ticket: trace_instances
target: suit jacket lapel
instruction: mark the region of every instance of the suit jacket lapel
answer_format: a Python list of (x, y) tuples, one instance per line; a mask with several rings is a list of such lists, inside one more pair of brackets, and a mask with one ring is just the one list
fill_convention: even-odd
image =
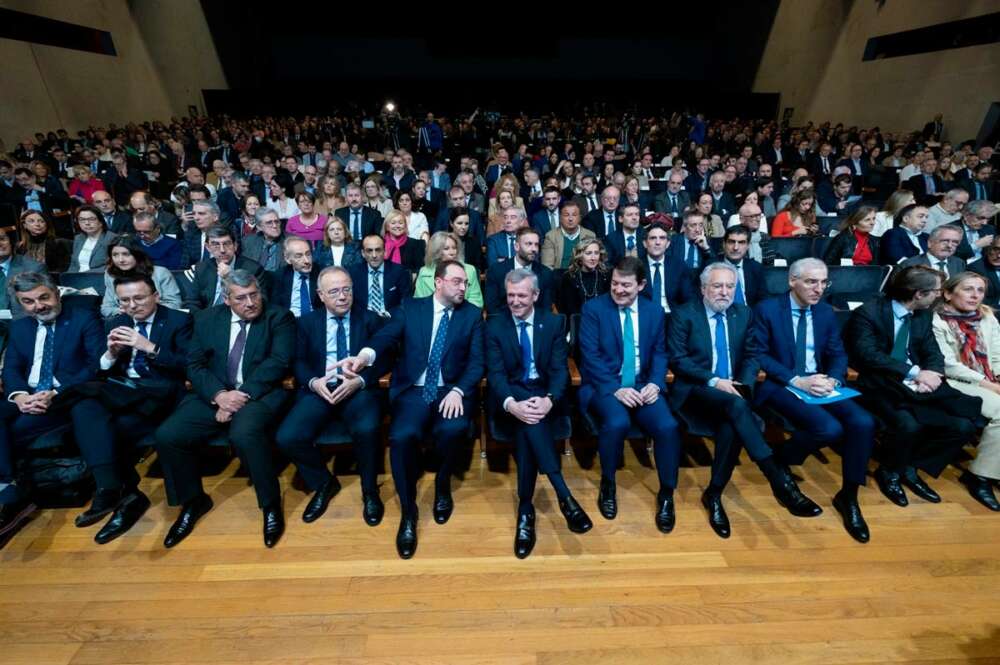
[(533, 359), (536, 369), (542, 365), (542, 359), (547, 356), (549, 352), (548, 348), (544, 349), (544, 355), (542, 347), (544, 343), (548, 338), (548, 330), (547, 323), (544, 316), (540, 316), (541, 313), (536, 310), (534, 328), (532, 332), (532, 351)]
[(727, 312), (728, 346), (732, 363), (732, 368), (733, 376), (737, 376), (737, 371), (742, 360), (742, 351), (744, 347), (744, 332), (746, 328), (745, 319), (747, 310), (730, 307)]
[(420, 304), (423, 310), (417, 318), (417, 324), (420, 328), (418, 338), (422, 347), (418, 348), (419, 355), (418, 357), (422, 366), (426, 366), (431, 347), (433, 340), (431, 336), (433, 332), (434, 300), (433, 295), (425, 300), (427, 301)]
[[(786, 339), (781, 345), (785, 353), (786, 358), (791, 357), (793, 367), (794, 363), (795, 336), (792, 319), (791, 296), (785, 296), (780, 302), (781, 319), (780, 326)], [(814, 338), (815, 336), (815, 318), (814, 320)]]
[[(366, 312), (362, 310), (351, 313), (350, 322), (350, 336), (349, 347), (352, 355), (356, 355), (360, 350), (365, 342), (366, 322)], [(325, 314), (321, 320), (325, 322), (327, 318)], [(322, 329), (325, 340), (325, 324)]]

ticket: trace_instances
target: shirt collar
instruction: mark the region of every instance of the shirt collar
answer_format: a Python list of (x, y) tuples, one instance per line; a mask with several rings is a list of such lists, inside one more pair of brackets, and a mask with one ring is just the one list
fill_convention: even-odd
[[(523, 320), (528, 324), (528, 327), (533, 327), (533, 324), (535, 312), (534, 308), (532, 308), (531, 314)], [(519, 326), (521, 320), (516, 317), (517, 316), (512, 315), (513, 323), (514, 321), (515, 326)]]
[(433, 306), (433, 311), (435, 315), (444, 311), (450, 307), (440, 303), (437, 298), (432, 296)]
[(892, 300), (891, 303), (892, 308), (895, 318), (900, 319), (904, 318), (904, 316), (912, 314), (912, 312), (899, 302), (895, 300)]
[[(234, 313), (231, 313), (231, 324), (238, 323), (244, 320)], [(247, 323), (252, 323), (252, 320), (246, 320)]]
[[(156, 310), (154, 309), (150, 316), (143, 322), (147, 324), (147, 326), (151, 326), (155, 318)], [(137, 326), (142, 322), (136, 321), (138, 320), (133, 319), (136, 326)]]
[(10, 270), (13, 256), (9, 256), (8, 258), (1, 262), (0, 261), (0, 266), (3, 270), (5, 275), (9, 278), (10, 276)]
[(788, 295), (792, 311), (802, 310), (803, 309), (807, 311), (807, 312), (811, 312), (811, 306), (808, 305), (804, 306), (800, 306), (791, 293)]
[(727, 311), (716, 312), (703, 302), (703, 306), (706, 313), (707, 318), (711, 320), (718, 313), (722, 313), (725, 320)]
[[(337, 317), (337, 315), (327, 310), (327, 315), (328, 321), (334, 321)], [(340, 317), (343, 318), (344, 322), (349, 324), (350, 318), (350, 310)]]

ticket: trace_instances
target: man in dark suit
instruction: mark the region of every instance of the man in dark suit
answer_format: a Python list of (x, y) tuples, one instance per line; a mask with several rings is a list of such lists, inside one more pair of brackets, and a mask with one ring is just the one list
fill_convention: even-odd
[[(221, 225), (219, 207), (211, 201), (197, 201), (192, 204), (192, 211), (194, 228), (189, 227), (183, 238), (182, 267), (185, 269), (195, 265), (204, 260), (210, 259), (212, 255), (209, 249), (207, 231), (214, 226)], [(232, 238), (236, 237), (234, 232)]]
[(496, 153), (496, 161), (488, 166), (485, 173), (485, 179), (488, 187), (491, 189), (498, 179), (505, 174), (513, 172), (510, 164), (508, 151), (504, 148), (499, 148)]
[(363, 308), (353, 307), (352, 281), (347, 271), (339, 267), (327, 267), (319, 274), (318, 285), (323, 306), (299, 318), (294, 373), (299, 386), (295, 403), (277, 431), (276, 444), (295, 464), (307, 487), (313, 494), (303, 514), (303, 521), (311, 524), (322, 516), (341, 486), (335, 475), (328, 469), (322, 454), (315, 446), (315, 440), (330, 419), (341, 418), (349, 432), (357, 455), (362, 492), (363, 517), (368, 526), (377, 526), (385, 513), (377, 481), (379, 455), (381, 451), (381, 408), (378, 393), (381, 367), (369, 367), (357, 377), (346, 378), (328, 369), (344, 358), (359, 353), (381, 325), (382, 319), (378, 315)]
[(476, 390), (484, 372), (483, 339), (481, 309), (465, 301), (467, 278), (463, 265), (455, 261), (441, 261), (435, 271), (435, 291), (432, 296), (407, 300), (359, 354), (344, 361), (346, 375), (351, 376), (389, 353), (394, 357), (390, 390), (392, 421), (389, 434), (390, 456), (393, 479), (401, 504), (402, 516), (396, 540), (397, 551), (403, 559), (412, 558), (417, 546), (417, 525), (416, 484), (419, 473), (418, 447), (427, 434), (431, 434), (438, 465), (435, 481), (434, 518), (439, 525), (448, 522), (454, 507), (451, 491), (451, 468), (458, 449), (467, 436), (473, 412)]
[(975, 261), (981, 259), (983, 248), (991, 244), (996, 233), (996, 226), (988, 223), (996, 214), (998, 207), (988, 200), (973, 200), (964, 207), (962, 214), (962, 225), (963, 235), (962, 240), (954, 255), (967, 262)]
[(218, 146), (210, 151), (208, 162), (210, 164), (217, 160), (221, 161), (230, 166), (237, 167), (239, 164), (239, 157), (237, 151), (233, 148), (228, 140), (223, 138)]
[(927, 249), (926, 253), (911, 257), (898, 265), (903, 268), (915, 265), (924, 265), (943, 272), (947, 278), (957, 274), (965, 270), (965, 261), (954, 255), (963, 238), (963, 230), (956, 225), (946, 224), (933, 229), (927, 240)]
[(580, 213), (584, 216), (600, 208), (600, 204), (598, 198), (596, 177), (591, 174), (586, 174), (581, 177), (581, 184), (582, 192), (573, 198), (573, 201), (577, 203)]
[(654, 212), (664, 213), (668, 215), (674, 220), (680, 219), (684, 211), (691, 203), (690, 194), (682, 189), (684, 181), (681, 175), (671, 170), (668, 177), (666, 190), (657, 196), (654, 201)]
[(402, 156), (396, 154), (391, 159), (391, 169), (384, 176), (383, 181), (393, 197), (400, 191), (409, 191), (416, 178), (414, 173), (405, 167)]
[[(184, 383), (192, 324), (190, 314), (159, 305), (159, 295), (151, 276), (135, 275), (115, 279), (114, 288), (123, 313), (112, 318), (106, 324), (107, 341), (105, 353), (100, 357), (100, 373), (105, 382), (101, 387), (102, 404), (114, 414), (114, 428), (119, 434), (119, 444), (133, 449), (136, 441), (153, 432), (158, 424), (173, 408), (184, 393)], [(96, 504), (77, 520), (93, 524), (107, 513), (113, 514), (95, 537), (95, 541), (102, 545), (127, 532), (147, 510), (150, 504), (148, 498), (137, 489), (138, 477), (130, 465), (126, 474), (126, 491), (118, 505), (100, 510)]]
[(927, 224), (928, 216), (927, 208), (912, 204), (901, 209), (897, 214), (900, 219), (900, 225), (885, 231), (879, 243), (879, 262), (884, 265), (894, 265), (909, 258), (924, 254), (927, 250), (927, 234), (921, 233)]
[(0, 404), (0, 543), (6, 542), (34, 510), (30, 485), (16, 476), (17, 447), (23, 447), (41, 435), (65, 424), (71, 424), (76, 442), (97, 484), (90, 512), (99, 510), (103, 516), (121, 501), (126, 486), (114, 446), (114, 436), (109, 414), (96, 399), (77, 394), (78, 386), (96, 378), (103, 337), (99, 317), (88, 308), (64, 308), (56, 285), (46, 273), (20, 273), (9, 281), (8, 290), (28, 315), (10, 324), (2, 377), (6, 398)]
[(723, 253), (720, 260), (733, 267), (737, 274), (737, 279), (733, 301), (738, 304), (752, 307), (766, 296), (763, 266), (747, 256), (750, 245), (750, 229), (740, 224), (727, 229), (723, 238)]
[(620, 195), (618, 188), (612, 185), (604, 188), (600, 195), (601, 208), (584, 215), (582, 222), (582, 226), (594, 233), (597, 238), (603, 240), (619, 227), (618, 210)]
[(645, 233), (641, 226), (640, 206), (637, 202), (624, 204), (620, 211), (619, 223), (618, 227), (611, 235), (606, 238), (604, 243), (608, 254), (608, 263), (613, 266), (622, 258), (629, 256), (637, 257), (644, 262), (646, 258), (646, 253), (643, 241)]
[(14, 254), (13, 249), (17, 241), (16, 231), (12, 228), (7, 229), (0, 229), (0, 272), (0, 311), (7, 310), (13, 319), (18, 319), (24, 317), (25, 313), (18, 300), (10, 296), (8, 285), (16, 275), (23, 273), (46, 273), (45, 266), (23, 255)]
[(362, 252), (365, 263), (355, 264), (347, 268), (351, 277), (355, 306), (372, 311), (381, 316), (386, 317), (397, 308), (413, 293), (413, 282), (410, 272), (399, 264), (385, 261), (384, 240), (380, 235), (367, 235), (362, 241)]
[(127, 211), (119, 209), (114, 199), (109, 192), (102, 191), (98, 191), (93, 194), (92, 199), (94, 206), (98, 208), (104, 218), (104, 222), (107, 229), (116, 234), (131, 233), (134, 229), (131, 215)]
[(827, 179), (819, 182), (816, 188), (816, 199), (815, 203), (825, 214), (843, 216), (850, 215), (856, 208), (859, 202), (851, 203), (850, 199), (853, 188), (853, 180), (850, 175), (845, 172), (837, 175), (831, 180)]
[(383, 220), (381, 215), (378, 211), (363, 204), (363, 193), (360, 187), (352, 183), (347, 187), (345, 195), (347, 206), (337, 209), (334, 214), (346, 224), (353, 240), (360, 243), (362, 239), (370, 235), (381, 235)]
[(213, 226), (208, 229), (206, 246), (212, 255), (209, 259), (199, 262), (195, 268), (192, 281), (195, 288), (194, 298), (186, 303), (189, 310), (207, 309), (213, 306), (222, 304), (225, 298), (224, 278), (234, 270), (245, 270), (254, 276), (266, 294), (270, 286), (271, 276), (259, 264), (242, 256), (236, 257), (236, 241), (232, 231), (229, 227)]
[(539, 297), (539, 281), (536, 273), (517, 267), (504, 276), (506, 314), (489, 318), (486, 327), (486, 359), (491, 402), (491, 415), (513, 431), (516, 445), (518, 512), (514, 550), (518, 559), (529, 556), (536, 542), (533, 497), (538, 472), (548, 475), (569, 529), (578, 534), (592, 529), (592, 522), (572, 495), (563, 478), (553, 443), (552, 420), (565, 396), (569, 383), (564, 318), (536, 305)]
[(988, 162), (982, 162), (975, 167), (972, 171), (972, 177), (964, 179), (960, 182), (961, 186), (969, 193), (970, 201), (984, 200), (996, 202), (1000, 201), (1000, 194), (998, 191), (997, 183), (991, 180), (993, 170), (992, 165)]
[(702, 158), (697, 162), (696, 169), (684, 181), (684, 188), (690, 197), (697, 197), (701, 192), (709, 189), (709, 185), (711, 173), (711, 161), (707, 158)]
[(995, 309), (1000, 307), (1000, 236), (995, 235), (991, 244), (983, 249), (982, 259), (971, 263), (967, 266), (967, 270), (981, 275), (986, 278), (987, 286), (987, 292), (983, 302)]
[(868, 161), (865, 157), (863, 147), (860, 143), (856, 143), (851, 146), (847, 155), (837, 163), (836, 167), (845, 167), (849, 169), (852, 180), (852, 194), (861, 194), (864, 183), (868, 176), (870, 168)]
[(712, 255), (705, 229), (705, 216), (694, 209), (684, 214), (680, 234), (675, 235), (667, 251), (668, 255), (685, 265), (691, 273), (692, 280), (700, 273), (700, 269), (712, 261)]
[(285, 267), (282, 252), (282, 243), (284, 236), (282, 229), (282, 224), (277, 212), (272, 209), (262, 207), (257, 210), (254, 216), (255, 233), (242, 237), (239, 250), (240, 255), (261, 265), (267, 272), (277, 273)]
[(233, 173), (230, 186), (219, 191), (217, 195), (217, 204), (223, 217), (230, 220), (237, 220), (241, 218), (245, 198), (248, 194), (250, 189), (249, 179), (247, 175), (241, 172)]
[(502, 225), (501, 230), (486, 238), (486, 244), (487, 269), (498, 263), (511, 262), (516, 255), (516, 244), (517, 234), (520, 229), (528, 227), (524, 209), (511, 207), (502, 211)]
[(656, 504), (655, 522), (660, 532), (669, 533), (675, 526), (674, 490), (677, 484), (680, 449), (679, 430), (665, 400), (668, 359), (665, 343), (665, 322), (663, 310), (645, 298), (637, 298), (646, 285), (645, 266), (636, 258), (628, 257), (619, 262), (612, 272), (610, 293), (589, 300), (583, 308), (579, 331), (581, 384), (579, 394), (581, 408), (593, 416), (597, 425), (601, 475), (598, 505), (601, 515), (610, 520), (617, 515), (615, 473), (623, 455), (624, 441), (634, 422), (652, 439), (659, 485)]
[(671, 316), (668, 333), (668, 347), (671, 368), (675, 378), (669, 398), (675, 412), (690, 425), (714, 431), (715, 450), (710, 483), (702, 495), (702, 502), (708, 512), (710, 525), (721, 538), (729, 538), (730, 524), (722, 503), (722, 494), (731, 477), (742, 445), (767, 478), (775, 496), (793, 515), (808, 516), (819, 514), (820, 509), (802, 494), (791, 475), (776, 462), (753, 416), (749, 403), (756, 385), (759, 367), (755, 347), (750, 343), (752, 311), (744, 305), (734, 301), (737, 283), (737, 270), (729, 263), (714, 263), (705, 267), (700, 275), (701, 299), (681, 306)]
[(224, 282), (224, 303), (200, 312), (195, 319), (187, 371), (193, 391), (185, 397), (175, 411), (156, 431), (156, 449), (163, 468), (168, 504), (181, 507), (180, 514), (167, 533), (164, 544), (168, 548), (174, 547), (192, 532), (197, 521), (212, 508), (213, 501), (204, 491), (198, 465), (198, 450), (207, 440), (224, 431), (248, 470), (263, 516), (263, 536), (266, 547), (274, 547), (284, 531), (280, 488), (272, 456), (269, 431), (281, 413), (287, 396), (282, 383), (290, 368), (295, 346), (295, 318), (285, 309), (267, 305), (260, 285), (252, 273), (237, 269), (229, 272)]
[(936, 114), (933, 120), (925, 124), (921, 136), (926, 141), (941, 142), (943, 135), (943, 114)]
[(457, 180), (458, 186), (462, 189), (465, 199), (464, 206), (479, 213), (482, 216), (486, 214), (486, 204), (485, 197), (480, 193), (475, 190), (476, 178), (475, 174), (470, 170), (464, 170), (458, 175)]
[(834, 161), (831, 144), (827, 142), (823, 142), (815, 153), (812, 154), (807, 166), (811, 175), (818, 180), (827, 180), (832, 176), (834, 168)]
[(485, 285), (485, 308), (488, 315), (506, 312), (505, 276), (513, 269), (524, 269), (534, 274), (537, 278), (539, 291), (538, 308), (548, 311), (552, 305), (555, 287), (551, 270), (539, 262), (540, 240), (538, 231), (531, 227), (523, 227), (517, 231), (515, 246), (515, 255), (513, 260), (500, 262), (491, 265), (487, 271)]
[(776, 169), (782, 166), (787, 165), (788, 161), (786, 157), (790, 151), (782, 146), (782, 138), (779, 134), (774, 137), (770, 145), (765, 147), (761, 150), (762, 162), (770, 165)]
[(901, 186), (913, 193), (917, 203), (927, 206), (934, 205), (945, 192), (947, 188), (944, 182), (937, 173), (938, 161), (933, 156), (928, 156), (921, 165), (921, 173), (911, 177)]
[(450, 230), (450, 223), (453, 208), (462, 208), (469, 217), (469, 224), (468, 237), (475, 240), (481, 246), (483, 242), (486, 226), (481, 213), (476, 210), (465, 207), (466, 197), (461, 187), (455, 186), (448, 191), (448, 205), (441, 207), (435, 220), (433, 231), (445, 231)]
[(730, 216), (738, 211), (733, 195), (725, 191), (726, 185), (726, 175), (720, 171), (715, 171), (709, 179), (709, 189), (713, 199), (713, 205), (712, 214), (718, 215), (725, 224)]
[(118, 206), (126, 207), (132, 194), (137, 191), (143, 191), (148, 189), (148, 180), (143, 171), (133, 167), (129, 164), (124, 152), (118, 151), (112, 151), (112, 167), (104, 175), (102, 180), (106, 190), (111, 194)]
[(669, 254), (672, 231), (660, 223), (653, 223), (645, 230), (644, 247), (646, 251), (645, 269), (648, 276), (645, 287), (641, 291), (642, 296), (650, 299), (665, 312), (670, 312), (674, 308), (694, 298), (693, 282), (688, 269), (681, 260)]
[(853, 311), (844, 332), (844, 341), (851, 367), (859, 373), (857, 384), (862, 393), (861, 403), (887, 425), (879, 449), (880, 466), (873, 474), (882, 493), (896, 505), (906, 506), (908, 502), (904, 486), (925, 500), (938, 504), (942, 499), (917, 473), (920, 468), (936, 478), (977, 431), (972, 421), (980, 414), (980, 400), (966, 396), (944, 382), (944, 358), (933, 333), (931, 308), (939, 296), (942, 284), (941, 273), (925, 266), (915, 266), (896, 271), (884, 297), (876, 297)]
[(794, 262), (789, 269), (790, 293), (759, 302), (754, 311), (754, 340), (757, 345), (761, 367), (768, 376), (756, 392), (754, 405), (771, 409), (794, 426), (793, 436), (778, 449), (777, 460), (786, 465), (801, 464), (812, 451), (828, 445), (842, 445), (843, 486), (832, 500), (849, 534), (860, 542), (867, 542), (870, 536), (857, 499), (858, 488), (866, 484), (867, 465), (873, 446), (875, 424), (870, 414), (849, 399), (823, 404), (810, 404), (787, 388), (791, 387), (813, 398), (825, 398), (846, 383), (847, 359), (832, 307), (820, 301), (827, 285), (828, 273), (826, 265), (818, 259), (808, 258)]
[(14, 206), (18, 213), (30, 209), (39, 211), (50, 218), (55, 209), (69, 210), (72, 203), (60, 187), (58, 191), (38, 184), (35, 174), (31, 170), (22, 167), (14, 169), (14, 177), (15, 185), (7, 190), (7, 202)]
[(549, 231), (559, 227), (559, 210), (562, 197), (560, 190), (556, 187), (545, 187), (542, 197), (542, 209), (535, 213), (531, 218), (530, 225), (539, 232), (540, 237), (544, 238)]
[(322, 302), (317, 287), (317, 281), (320, 269), (313, 261), (311, 246), (310, 242), (298, 236), (287, 236), (283, 242), (283, 255), (286, 266), (272, 275), (269, 296), (271, 303), (290, 310), (295, 317), (299, 318), (321, 308)]

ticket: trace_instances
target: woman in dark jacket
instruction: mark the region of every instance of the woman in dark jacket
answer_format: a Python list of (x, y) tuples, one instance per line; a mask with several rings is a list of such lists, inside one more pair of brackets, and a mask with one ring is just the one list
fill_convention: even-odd
[(607, 267), (607, 253), (602, 241), (596, 240), (578, 243), (574, 250), (572, 259), (569, 267), (560, 279), (555, 301), (557, 310), (568, 317), (573, 314), (581, 313), (583, 305), (589, 300), (608, 292), (610, 287), (610, 272)]
[(842, 259), (850, 259), (853, 265), (874, 265), (878, 263), (879, 257), (879, 238), (869, 234), (874, 227), (877, 209), (869, 206), (862, 206), (845, 220), (840, 227), (838, 235), (831, 240), (826, 249), (823, 259), (827, 265), (841, 265)]
[(70, 264), (72, 251), (72, 241), (56, 237), (53, 226), (47, 218), (40, 212), (33, 210), (27, 210), (19, 217), (19, 241), (16, 250), (18, 254), (24, 255), (44, 265), (50, 273), (59, 273), (66, 272)]

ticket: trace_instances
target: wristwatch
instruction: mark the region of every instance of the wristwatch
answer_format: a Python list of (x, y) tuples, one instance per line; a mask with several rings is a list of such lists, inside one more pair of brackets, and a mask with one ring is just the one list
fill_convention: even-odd
[(147, 352), (146, 355), (147, 359), (152, 360), (156, 360), (160, 349), (159, 345), (155, 345), (153, 350), (151, 352)]

